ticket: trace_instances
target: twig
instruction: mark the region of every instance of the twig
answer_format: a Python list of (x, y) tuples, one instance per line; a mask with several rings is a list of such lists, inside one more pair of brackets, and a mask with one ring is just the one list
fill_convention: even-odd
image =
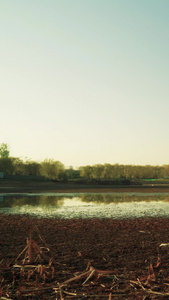
[(62, 293), (61, 285), (59, 284), (60, 299), (63, 300), (64, 300)]
[(144, 290), (146, 290), (146, 288), (144, 288), (144, 287), (138, 278), (137, 277), (137, 281), (130, 280), (130, 282), (135, 284), (139, 286)]
[(71, 282), (79, 279), (90, 274), (91, 272), (91, 270), (90, 270), (86, 272), (74, 277), (67, 280), (62, 283), (61, 286), (63, 286)]
[(28, 248), (28, 244), (21, 252), (18, 256), (15, 261), (17, 261), (20, 257), (26, 250)]
[(0, 299), (3, 300), (14, 300), (12, 298), (8, 298), (1, 296)]
[(53, 255), (54, 255), (53, 251), (51, 251), (48, 245), (42, 237), (39, 230), (37, 226), (36, 225), (34, 226), (39, 236), (39, 237), (44, 244), (47, 250), (51, 252), (52, 254)]
[(82, 285), (86, 285), (85, 284), (93, 275), (96, 271), (94, 268), (92, 271), (91, 269), (91, 272), (87, 278), (83, 283)]
[(33, 261), (33, 249), (32, 234), (32, 226), (30, 229), (30, 240), (27, 239), (28, 249), (28, 254), (29, 262), (32, 263)]
[(149, 293), (157, 295), (168, 296), (169, 296), (169, 293), (156, 292), (151, 290), (152, 289), (147, 290), (145, 289), (146, 292)]
[(64, 290), (63, 289), (63, 293), (64, 293), (71, 296), (77, 296), (77, 293), (68, 292)]
[(130, 280), (130, 282), (140, 286), (143, 290), (144, 292), (152, 294), (165, 296), (169, 296), (169, 293), (165, 293), (153, 291), (150, 289), (146, 289), (141, 283), (139, 279), (137, 279), (137, 281)]

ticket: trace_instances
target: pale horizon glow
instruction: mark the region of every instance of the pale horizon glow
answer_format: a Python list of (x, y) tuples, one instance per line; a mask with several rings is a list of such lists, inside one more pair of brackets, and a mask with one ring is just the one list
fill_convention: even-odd
[(168, 38), (169, 22), (169, 0), (87, 0), (83, 1), (75, 0), (36, 0), (24, 1), (20, 0), (12, 1), (0, 1), (0, 37), (1, 41), (0, 54), (1, 59), (0, 72), (0, 80), (1, 84), (0, 95), (1, 103), (0, 118), (0, 143), (8, 143), (11, 156), (18, 157), (39, 161), (49, 158), (60, 161), (66, 166), (77, 166), (111, 163), (143, 165), (158, 165), (169, 164), (169, 56), (169, 42)]

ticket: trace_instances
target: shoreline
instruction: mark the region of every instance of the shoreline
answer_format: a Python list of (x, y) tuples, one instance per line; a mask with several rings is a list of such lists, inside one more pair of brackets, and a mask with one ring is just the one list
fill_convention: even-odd
[(59, 193), (98, 193), (119, 192), (150, 193), (156, 193), (165, 192), (163, 193), (169, 192), (169, 184), (156, 184), (134, 185), (96, 185), (82, 184), (64, 183), (46, 182), (26, 181), (28, 182), (20, 181), (14, 181), (0, 180), (0, 194), (7, 193), (34, 193), (39, 192), (46, 193), (44, 192)]
[(117, 188), (119, 187), (109, 188), (95, 188), (97, 187), (89, 188), (67, 188), (60, 189), (62, 188), (56, 189), (51, 189), (40, 188), (42, 189), (36, 188), (19, 188), (7, 187), (9, 188), (3, 187), (5, 188), (0, 188), (0, 195), (6, 194), (27, 193), (75, 193), (169, 193), (169, 189), (167, 188), (156, 188), (158, 187), (151, 189), (153, 188), (137, 188), (139, 187), (131, 188), (127, 188), (123, 187)]
[(148, 180), (136, 181), (126, 180), (122, 181), (114, 180), (110, 181), (92, 180), (86, 181), (82, 180), (78, 181), (55, 181), (49, 180), (42, 178), (27, 176), (21, 176), (6, 176), (0, 179), (0, 194), (5, 193), (34, 193), (38, 192), (45, 193), (45, 192), (52, 193), (98, 193), (118, 192), (143, 193), (148, 193), (169, 192), (169, 180), (160, 180), (154, 181)]

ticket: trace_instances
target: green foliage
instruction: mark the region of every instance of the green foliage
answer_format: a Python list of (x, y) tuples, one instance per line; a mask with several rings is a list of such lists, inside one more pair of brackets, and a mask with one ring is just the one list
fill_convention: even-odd
[(83, 166), (80, 169), (80, 176), (85, 179), (87, 180), (92, 179), (103, 179), (107, 180), (111, 179), (133, 179), (156, 178), (154, 179), (169, 177), (169, 165), (159, 166), (152, 166), (148, 165), (144, 166), (136, 165), (127, 165), (113, 164), (115, 165), (107, 164), (102, 165), (100, 164), (96, 164), (98, 165), (89, 166), (91, 165)]
[(72, 179), (78, 179), (80, 176), (80, 170), (78, 170), (74, 169), (72, 166), (70, 167), (69, 168), (64, 170), (63, 179), (67, 179), (65, 180)]
[(92, 169), (92, 178), (96, 179), (100, 179), (104, 178), (104, 165), (100, 164), (97, 164), (93, 166)]
[(64, 170), (64, 166), (61, 162), (52, 160), (53, 159), (46, 159), (41, 163), (40, 168), (40, 175), (45, 177), (49, 179), (56, 180), (61, 176), (59, 176)]
[(0, 146), (0, 158), (8, 158), (9, 156), (9, 152), (8, 145), (4, 143), (1, 143)]
[(23, 161), (19, 158), (12, 158), (12, 161), (14, 169), (13, 175), (26, 175), (25, 172), (25, 165)]
[(13, 164), (12, 159), (11, 159), (7, 157), (8, 158), (0, 158), (0, 171), (5, 173), (5, 174), (9, 175), (13, 174), (14, 170), (14, 168)]
[(24, 166), (25, 171), (25, 175), (32, 175), (39, 176), (40, 174), (40, 163), (39, 163), (32, 161), (28, 161), (30, 160), (26, 161), (25, 165)]
[(1, 143), (0, 146), (0, 171), (5, 173), (6, 174), (10, 174), (8, 175), (12, 174), (14, 169), (12, 161), (10, 157), (9, 156), (9, 152), (8, 145), (4, 143)]
[(92, 178), (93, 170), (92, 166), (88, 165), (86, 166), (82, 166), (80, 169), (80, 176), (86, 179), (91, 179)]
[(11, 175), (25, 175), (42, 176), (48, 179), (55, 180), (63, 180), (90, 181), (95, 180), (100, 182), (101, 180), (106, 181), (116, 180), (120, 181), (128, 179), (136, 180), (143, 179), (157, 179), (164, 178), (169, 179), (169, 165), (157, 166), (145, 165), (147, 166), (133, 165), (128, 165), (112, 164), (114, 165), (108, 163), (104, 164), (99, 164), (82, 166), (78, 169), (73, 169), (73, 167), (65, 168), (63, 164), (59, 161), (56, 161), (52, 159), (46, 159), (40, 163), (35, 161), (27, 160), (25, 163), (21, 158), (9, 157), (9, 152), (8, 145), (4, 143), (0, 143), (0, 171), (6, 174)]

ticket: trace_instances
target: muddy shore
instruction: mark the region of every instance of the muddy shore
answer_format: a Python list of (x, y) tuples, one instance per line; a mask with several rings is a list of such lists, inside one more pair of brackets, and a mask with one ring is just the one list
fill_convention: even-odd
[[(32, 217), (0, 214), (0, 299), (60, 299), (64, 300), (73, 299), (108, 299), (169, 299), (169, 246), (159, 245), (169, 243), (169, 218), (147, 218), (116, 220), (108, 219), (72, 219), (66, 220), (54, 218), (38, 218)], [(168, 186), (120, 187), (80, 186), (60, 185), (52, 183), (27, 183), (11, 182), (7, 183), (0, 181), (0, 193), (31, 192), (109, 192), (169, 192)], [(30, 230), (32, 230), (32, 239), (36, 242), (30, 245)], [(30, 262), (28, 248), (32, 250), (32, 261)]]
[[(10, 299), (128, 299), (166, 299), (169, 295), (169, 248), (159, 245), (169, 242), (169, 219), (165, 218), (130, 219), (122, 220), (100, 219), (78, 219), (64, 220), (41, 218), (33, 218), (26, 216), (8, 216), (0, 215), (0, 259), (1, 295), (7, 298), (7, 293)], [(24, 252), (16, 262), (18, 256), (26, 246), (26, 239), (30, 237), (30, 227), (33, 231), (31, 236), (39, 247), (44, 247), (41, 255), (41, 261), (32, 262), (29, 270), (23, 264)], [(43, 266), (43, 271), (38, 271), (38, 265)], [(34, 251), (34, 260), (37, 255)], [(25, 261), (28, 267), (30, 263)], [(73, 278), (70, 282), (66, 282)]]

